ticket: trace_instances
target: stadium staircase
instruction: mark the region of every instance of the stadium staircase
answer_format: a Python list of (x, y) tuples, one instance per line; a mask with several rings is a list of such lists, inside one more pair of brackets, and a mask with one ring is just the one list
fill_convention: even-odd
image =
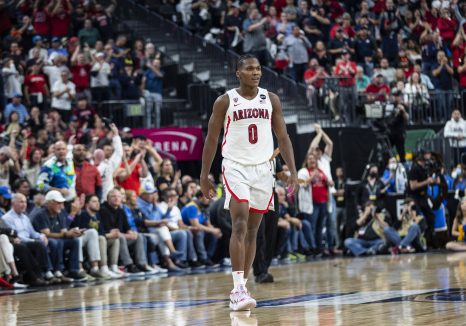
[[(117, 32), (130, 34), (134, 37), (153, 42), (158, 50), (163, 56), (165, 76), (164, 85), (168, 90), (163, 99), (172, 97), (177, 99), (186, 98), (187, 104), (183, 106), (177, 105), (172, 109), (173, 118), (172, 125), (201, 125), (205, 127), (215, 99), (227, 89), (237, 86), (237, 82), (234, 68), (238, 55), (231, 51), (227, 51), (218, 45), (206, 41), (202, 38), (179, 26), (172, 21), (145, 7), (130, 0), (122, 0), (115, 13), (115, 17), (119, 23)], [(317, 121), (325, 125), (327, 120), (325, 116), (320, 119), (306, 107), (305, 86), (297, 84), (289, 78), (279, 75), (274, 71), (268, 68), (264, 68), (261, 86), (279, 95), (281, 99), (285, 116), (292, 120), (297, 121), (299, 126), (305, 126)]]

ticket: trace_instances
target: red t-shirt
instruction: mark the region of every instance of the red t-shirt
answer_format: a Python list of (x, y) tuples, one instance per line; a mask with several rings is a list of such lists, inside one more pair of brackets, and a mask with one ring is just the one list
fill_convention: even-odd
[(47, 83), (45, 76), (41, 74), (29, 74), (25, 79), (24, 83), (29, 89), (29, 93), (40, 93), (45, 94), (45, 87)]
[(340, 80), (340, 86), (345, 87), (347, 87), (355, 85), (356, 64), (354, 62), (350, 61), (346, 62), (340, 61), (336, 66), (336, 70), (335, 74), (340, 77), (347, 77)]
[(52, 36), (63, 37), (68, 35), (68, 31), (70, 23), (70, 16), (67, 12), (63, 11), (63, 12), (57, 14), (53, 16), (51, 16), (50, 20), (51, 34)]
[[(121, 182), (117, 180), (117, 183), (126, 190), (133, 190), (135, 191), (137, 195), (139, 195), (140, 189), (139, 169), (141, 168), (141, 165), (138, 163), (129, 177), (125, 180)], [(132, 164), (132, 160), (128, 160), (128, 165)], [(124, 168), (124, 163), (121, 163), (120, 167)]]
[(437, 26), (439, 30), (441, 38), (447, 41), (452, 42), (455, 36), (458, 23), (457, 23), (456, 19), (452, 18), (448, 19), (448, 18), (441, 17), (437, 22)]
[[(366, 93), (371, 94), (377, 94), (380, 92), (386, 91), (384, 92), (386, 95), (390, 94), (390, 88), (385, 84), (378, 86), (372, 83), (368, 85), (368, 86), (366, 89)], [(376, 98), (377, 101), (385, 101), (386, 99), (387, 98), (383, 95), (381, 95)]]
[(96, 187), (102, 186), (102, 180), (99, 172), (95, 166), (86, 161), (84, 161), (81, 166), (74, 165), (76, 176), (76, 191), (78, 196), (84, 193), (85, 195), (92, 194), (96, 194)]
[(465, 52), (466, 47), (464, 43), (462, 44), (457, 46), (453, 45), (451, 46), (452, 54), (452, 65), (456, 68), (458, 68), (462, 62)]
[(425, 19), (430, 25), (432, 29), (433, 30), (437, 29), (438, 25), (439, 18), (437, 15), (437, 17), (433, 15), (432, 14), (430, 11), (426, 11), (425, 15)]
[(459, 78), (459, 84), (460, 88), (466, 88), (466, 70), (458, 74), (459, 75), (458, 80)]
[(32, 20), (33, 27), (37, 34), (44, 36), (47, 36), (49, 33), (49, 18), (48, 14), (46, 10), (38, 10), (34, 12)]
[[(304, 80), (306, 81), (314, 77), (317, 73), (318, 72), (312, 69), (307, 69), (304, 74)], [(325, 83), (325, 79), (323, 78), (317, 78), (312, 84), (313, 86), (317, 88), (321, 88)]]
[[(312, 195), (312, 199), (314, 204), (320, 204), (327, 203), (328, 201), (328, 182), (327, 178), (325, 174), (322, 170), (318, 169), (317, 170), (317, 175), (311, 181)], [(308, 170), (310, 176), (313, 171), (309, 170)]]
[(81, 65), (77, 64), (71, 67), (71, 72), (73, 77), (73, 81), (76, 86), (77, 91), (82, 91), (82, 90), (90, 87), (90, 74), (91, 66), (88, 64)]

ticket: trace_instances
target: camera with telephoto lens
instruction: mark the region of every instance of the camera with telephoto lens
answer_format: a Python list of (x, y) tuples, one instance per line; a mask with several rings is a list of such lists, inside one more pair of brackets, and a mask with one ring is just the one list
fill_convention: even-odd
[(435, 175), (437, 176), (441, 174), (441, 166), (438, 161), (434, 159), (430, 159), (425, 161), (425, 168), (427, 171), (428, 176), (432, 177)]

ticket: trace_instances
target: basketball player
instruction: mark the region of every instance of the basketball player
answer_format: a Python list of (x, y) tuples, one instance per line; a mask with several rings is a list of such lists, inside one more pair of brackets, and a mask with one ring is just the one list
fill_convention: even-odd
[(230, 294), (230, 310), (248, 310), (256, 306), (256, 302), (247, 291), (245, 285), (256, 251), (256, 236), (263, 215), (271, 208), (274, 183), (272, 157), (274, 148), (272, 128), (277, 138), (280, 151), (286, 163), (290, 167), (291, 175), (288, 180), (291, 192), (295, 192), (298, 188), (297, 174), (291, 141), (288, 136), (278, 96), (258, 87), (261, 76), (261, 67), (257, 58), (251, 55), (244, 55), (237, 60), (236, 75), (240, 83), (239, 88), (233, 89), (218, 98), (214, 104), (208, 127), (208, 132), (204, 146), (200, 179), (202, 193), (208, 198), (212, 198), (216, 192), (214, 186), (207, 178), (216, 152), (219, 136), (223, 126), (224, 134), (222, 145), (222, 168), (223, 180), (226, 190), (225, 208), (230, 210), (232, 221), (232, 232), (229, 248), (231, 259), (234, 288)]

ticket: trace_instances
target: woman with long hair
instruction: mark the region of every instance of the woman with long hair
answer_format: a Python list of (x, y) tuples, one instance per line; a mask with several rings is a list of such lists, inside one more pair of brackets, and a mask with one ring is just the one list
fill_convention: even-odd
[(466, 226), (466, 197), (463, 197), (458, 206), (455, 218), (454, 219), (452, 228), (451, 232), (452, 236), (457, 237), (457, 241), (451, 241), (446, 244), (446, 249), (453, 251), (466, 251), (466, 240), (465, 236)]
[(23, 160), (23, 164), (22, 173), (27, 179), (31, 185), (36, 185), (41, 168), (42, 164), (43, 153), (42, 149), (38, 148), (33, 148), (30, 153), (27, 160)]
[[(314, 232), (315, 246), (317, 251), (321, 252), (323, 247), (322, 242), (322, 232), (324, 224), (328, 214), (328, 208), (327, 206), (329, 197), (328, 180), (325, 174), (317, 165), (317, 159), (314, 154), (310, 153), (307, 156), (302, 168), (298, 173), (298, 179), (299, 177), (301, 187), (305, 189), (308, 188), (307, 196), (311, 196), (312, 202), (309, 206), (313, 206), (302, 216), (311, 223), (312, 229)], [(302, 198), (302, 194), (298, 194), (301, 200), (306, 198)]]
[(425, 118), (430, 117), (430, 112), (428, 112), (430, 108), (430, 96), (426, 85), (422, 83), (419, 73), (413, 72), (408, 81), (405, 85), (404, 96), (404, 101), (410, 108), (410, 112), (413, 117), (413, 121), (420, 121)]
[(160, 192), (169, 187), (177, 190), (178, 194), (181, 194), (181, 189), (179, 189), (180, 184), (179, 183), (181, 175), (181, 171), (177, 171), (175, 173), (172, 161), (169, 159), (164, 159), (161, 164), (160, 171), (160, 175), (156, 181), (156, 186)]

